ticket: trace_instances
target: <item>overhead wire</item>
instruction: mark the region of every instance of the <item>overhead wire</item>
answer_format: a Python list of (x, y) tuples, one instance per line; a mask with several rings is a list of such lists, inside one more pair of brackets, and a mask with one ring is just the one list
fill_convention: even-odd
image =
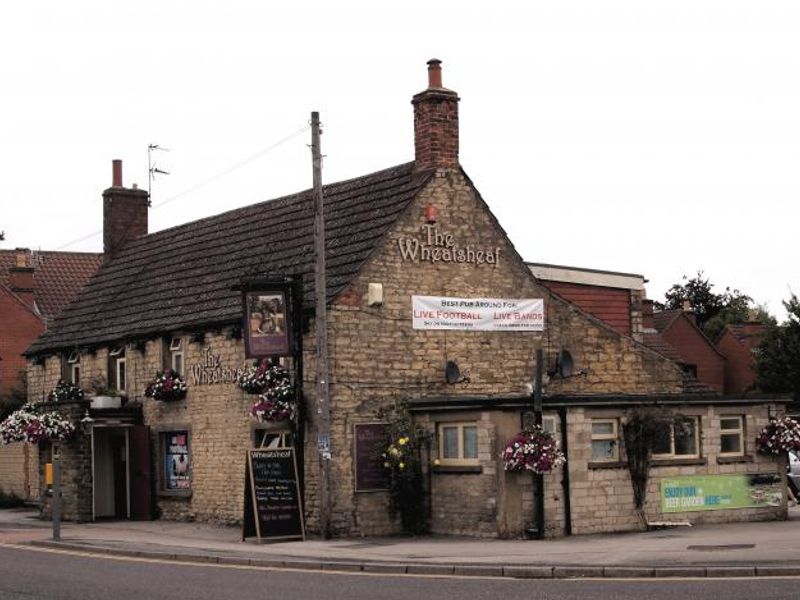
[[(284, 137), (263, 149), (225, 169), (152, 206), (151, 211), (161, 207), (227, 175), (243, 167), (264, 155), (274, 150), (297, 137), (310, 129), (310, 125), (306, 125)], [(92, 238), (101, 234), (103, 230), (98, 230), (68, 242), (57, 247), (53, 250), (60, 250)]]

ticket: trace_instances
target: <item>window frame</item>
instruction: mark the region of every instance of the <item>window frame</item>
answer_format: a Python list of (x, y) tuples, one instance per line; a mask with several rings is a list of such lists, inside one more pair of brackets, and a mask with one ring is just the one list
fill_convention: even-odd
[[(745, 433), (745, 417), (742, 415), (719, 415), (720, 439), (720, 444), (719, 457), (740, 457), (745, 455), (745, 442), (746, 438)], [(725, 436), (737, 436), (739, 440), (739, 450), (735, 452), (723, 452), (722, 439)], [(723, 420), (732, 420), (734, 419), (738, 420), (740, 426), (736, 429), (723, 429)]]
[[(183, 345), (183, 338), (179, 336), (171, 337), (167, 350), (169, 357), (168, 364), (165, 364), (165, 368), (169, 367), (171, 369), (176, 372), (181, 376), (185, 376), (184, 370), (185, 368), (185, 357)], [(180, 368), (176, 368), (177, 359), (180, 359)]]
[[(620, 440), (619, 435), (620, 431), (619, 418), (607, 417), (592, 417), (590, 420), (590, 448), (591, 450), (590, 461), (594, 463), (616, 463), (620, 461)], [(613, 441), (614, 455), (609, 457), (601, 458), (594, 455), (593, 449), (595, 441), (604, 442)], [(594, 424), (610, 423), (613, 429), (612, 433), (604, 434), (594, 432)]]
[[(126, 345), (121, 345), (110, 348), (108, 355), (108, 359), (107, 380), (109, 388), (115, 390), (121, 396), (127, 395), (127, 387), (128, 381), (127, 377), (126, 352)], [(121, 372), (124, 385), (120, 386), (120, 374)]]
[(74, 386), (80, 387), (80, 376), (81, 372), (80, 363), (74, 363), (70, 365), (70, 381)]
[[(651, 457), (655, 460), (688, 459), (697, 459), (701, 458), (701, 439), (700, 418), (697, 416), (687, 415), (672, 419), (664, 424), (669, 427), (670, 453), (653, 453)], [(681, 420), (690, 421), (694, 427), (695, 452), (691, 454), (675, 454), (675, 420)]]
[[(443, 421), (436, 424), (437, 437), (438, 459), (440, 465), (447, 466), (479, 466), (478, 433), (478, 423), (475, 421), (461, 421), (455, 422)], [(458, 457), (444, 457), (444, 447), (445, 441), (444, 430), (447, 428), (455, 428), (457, 431), (457, 440), (458, 442), (457, 451)], [(475, 428), (476, 436), (476, 457), (464, 458), (464, 429), (468, 427)]]

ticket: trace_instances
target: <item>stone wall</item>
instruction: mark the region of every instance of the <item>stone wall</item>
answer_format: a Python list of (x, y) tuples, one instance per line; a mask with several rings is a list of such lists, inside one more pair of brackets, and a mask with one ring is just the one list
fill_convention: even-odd
[(38, 476), (38, 447), (29, 444), (17, 443), (6, 446), (0, 446), (0, 491), (7, 493), (12, 493), (28, 501), (39, 501)]

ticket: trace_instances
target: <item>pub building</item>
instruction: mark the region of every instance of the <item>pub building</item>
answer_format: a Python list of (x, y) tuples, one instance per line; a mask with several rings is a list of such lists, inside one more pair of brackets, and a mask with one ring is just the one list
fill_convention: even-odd
[[(91, 399), (39, 407), (68, 414), (79, 427), (73, 437), (57, 445), (61, 464), (64, 518), (85, 522), (103, 518), (192, 520), (233, 525), (244, 519), (246, 450), (266, 446), (295, 448), (307, 532), (320, 533), (320, 460), (329, 460), (329, 532), (336, 536), (389, 535), (400, 531), (377, 459), (364, 449), (381, 437), (380, 413), (402, 401), (433, 441), (424, 461), (424, 493), (431, 533), (518, 539), (532, 532), (550, 536), (640, 529), (622, 438), (624, 421), (634, 407), (660, 406), (681, 415), (680, 433), (671, 430), (653, 458), (644, 513), (648, 522), (722, 522), (786, 518), (786, 500), (780, 489), (783, 464), (755, 453), (755, 434), (785, 407), (784, 400), (702, 394), (674, 361), (642, 343), (641, 295), (631, 301), (630, 333), (622, 333), (541, 285), (515, 249), (459, 161), (458, 94), (443, 86), (440, 60), (428, 62), (428, 88), (413, 96), (415, 160), (325, 187), (327, 337), (329, 360), (329, 437), (317, 435), (315, 348), (314, 201), (312, 189), (148, 234), (148, 193), (123, 186), (121, 164), (115, 160), (112, 186), (103, 193), (105, 262), (75, 301), (27, 351), (30, 399), (41, 401), (60, 378), (73, 376)], [(254, 362), (245, 354), (263, 327), (270, 299), (284, 304), (284, 321), (270, 316), (269, 331), (282, 330), (294, 352), (279, 352), (302, 396), (295, 421), (260, 422), (249, 414), (254, 398), (235, 384), (237, 374)], [(560, 441), (568, 462), (544, 477), (544, 524), (536, 524), (534, 480), (529, 473), (504, 472), (501, 451), (531, 418), (537, 351), (543, 356), (543, 424)], [(169, 367), (183, 374), (189, 389), (184, 399), (164, 402), (144, 395), (155, 373)], [(694, 498), (678, 503), (668, 497), (706, 487), (718, 501), (714, 507)], [(54, 447), (41, 445), (42, 513), (51, 511), (44, 475)], [(117, 391), (109, 400), (99, 394), (97, 382)], [(263, 311), (242, 301), (254, 292)], [(738, 486), (735, 501), (724, 489)], [(763, 481), (778, 483), (764, 491)]]

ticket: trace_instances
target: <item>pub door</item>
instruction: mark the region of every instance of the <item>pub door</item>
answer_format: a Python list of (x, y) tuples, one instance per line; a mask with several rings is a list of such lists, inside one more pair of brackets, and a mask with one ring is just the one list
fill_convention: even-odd
[(142, 425), (135, 425), (129, 429), (130, 469), (130, 519), (135, 520), (152, 520), (152, 493), (153, 489), (151, 467), (151, 448), (149, 427)]

